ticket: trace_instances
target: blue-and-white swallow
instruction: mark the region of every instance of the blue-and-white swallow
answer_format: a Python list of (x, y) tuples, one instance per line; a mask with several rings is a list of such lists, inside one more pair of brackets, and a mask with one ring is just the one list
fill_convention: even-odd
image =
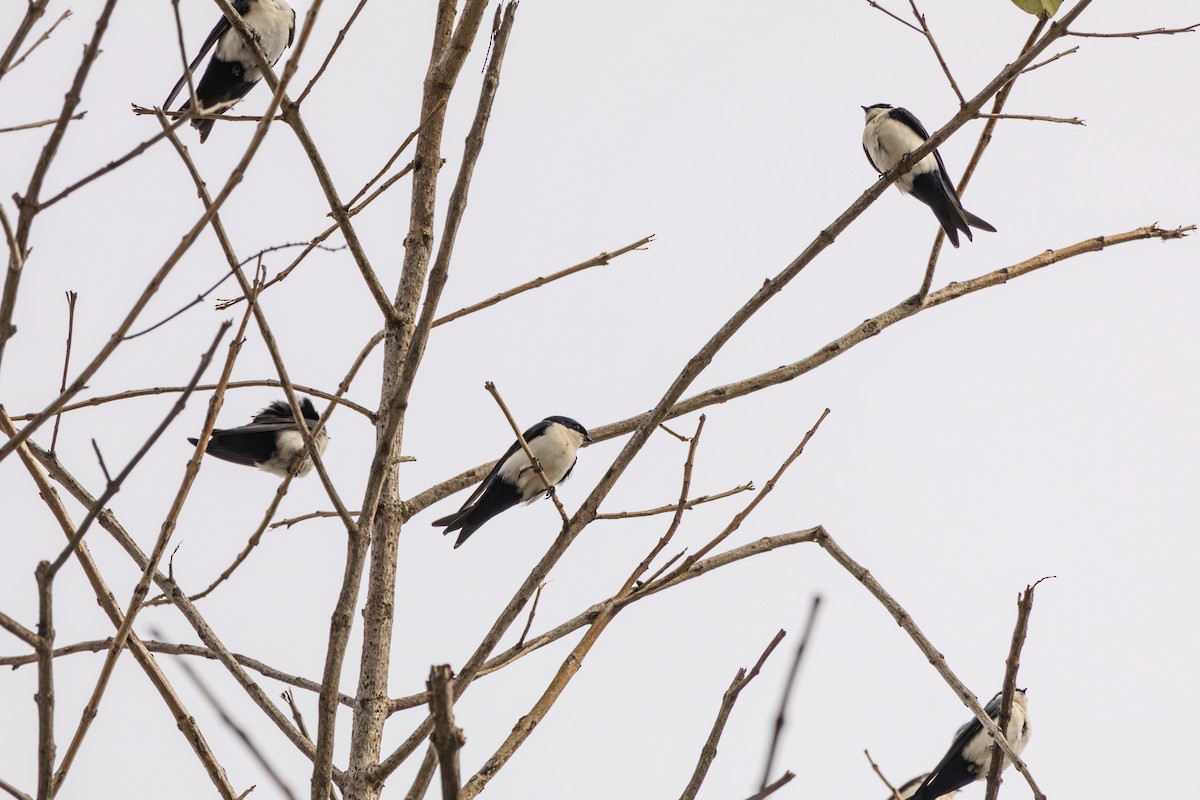
[[(901, 800), (910, 800), (916, 791), (924, 781), (929, 773), (923, 773), (898, 787), (897, 792)], [(936, 799), (939, 800), (952, 800), (957, 794), (957, 790), (953, 790)], [(885, 800), (895, 800), (894, 796), (890, 795)]]
[[(958, 230), (964, 232), (968, 240), (973, 240), (971, 227), (992, 232), (997, 231), (992, 225), (964, 209), (953, 183), (950, 179), (939, 152), (934, 149), (894, 183), (904, 193), (913, 196), (931, 208), (953, 246), (959, 247)], [(872, 167), (881, 175), (891, 170), (906, 155), (918, 149), (930, 136), (924, 127), (908, 110), (883, 104), (862, 107), (867, 117), (863, 137), (863, 149)]]
[[(250, 424), (232, 429), (214, 429), (207, 447), (207, 453), (217, 458), (239, 464), (256, 467), (281, 476), (286, 475), (305, 444), (287, 401), (276, 401), (255, 415)], [(314, 429), (320, 417), (309, 398), (303, 398), (299, 403), (309, 431)], [(329, 439), (325, 428), (314, 436), (314, 443), (319, 455), (324, 453)], [(297, 472), (298, 477), (306, 475), (313, 467), (312, 457), (306, 454)], [(194, 445), (199, 441), (195, 438), (188, 438), (189, 442)]]
[[(493, 517), (521, 502), (530, 504), (545, 492), (545, 486), (517, 441), (512, 444), (480, 485), (457, 512), (432, 522), (432, 526), (445, 527), (444, 533), (461, 530), (454, 547), (458, 548), (480, 527)], [(578, 450), (583, 444), (592, 442), (587, 430), (576, 420), (561, 416), (550, 416), (523, 432), (523, 437), (552, 487), (567, 479), (576, 463)]]
[[(215, 44), (216, 49), (203, 75), (195, 86), (196, 96), (203, 110), (226, 103), (214, 113), (223, 113), (243, 98), (262, 76), (241, 35), (233, 29), (228, 19), (223, 15), (202, 45), (189, 70), (194, 73), (202, 59)], [(236, 0), (231, 4), (254, 32), (259, 45), (272, 67), (294, 40), (295, 12), (284, 0)], [(199, 130), (201, 144), (207, 139), (214, 124), (212, 119), (195, 119), (191, 125)], [(167, 108), (186, 84), (186, 73), (172, 89), (162, 107)], [(192, 106), (190, 97), (179, 110), (187, 110)]]
[[(985, 780), (991, 766), (993, 742), (978, 719), (974, 718), (959, 729), (947, 753), (911, 796), (912, 800), (932, 800), (959, 789), (977, 780)], [(1018, 689), (1015, 693), (1005, 737), (1014, 752), (1019, 756), (1028, 742), (1031, 732), (1025, 689)], [(1002, 696), (998, 693), (984, 708), (993, 721), (998, 721)], [(1011, 761), (1003, 755), (1002, 770), (1008, 767)]]

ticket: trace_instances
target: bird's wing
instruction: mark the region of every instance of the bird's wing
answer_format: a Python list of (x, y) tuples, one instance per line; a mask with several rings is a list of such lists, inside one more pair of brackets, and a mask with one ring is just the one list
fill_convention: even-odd
[(956, 758), (960, 758), (966, 744), (984, 729), (978, 719), (973, 719), (960, 727), (957, 732), (953, 741), (942, 760), (933, 768), (921, 786), (929, 785), (935, 782), (945, 768), (953, 762)]
[(288, 47), (291, 47), (293, 43), (295, 32), (295, 17), (296, 17), (294, 9), (292, 11), (292, 21), (291, 25), (289, 29)]
[(863, 150), (870, 164), (876, 172), (880, 175), (884, 174), (875, 163), (871, 157), (870, 153), (865, 143), (863, 145)]
[[(903, 124), (926, 141), (930, 136), (919, 120), (906, 109), (902, 108), (895, 108), (891, 114), (891, 118)], [(954, 198), (955, 202), (961, 207), (961, 202), (958, 198), (957, 192), (949, 176), (939, 151), (935, 148), (933, 154), (937, 163), (942, 181), (950, 196)]]
[[(223, 34), (232, 28), (230, 22), (223, 15), (202, 45), (197, 55), (189, 65), (188, 71), (194, 75), (201, 61), (214, 46)], [(169, 107), (179, 92), (184, 86), (187, 80), (186, 72), (177, 82), (162, 105), (163, 109)]]
[[(233, 26), (223, 14), (202, 45), (197, 55), (189, 65), (188, 71), (194, 75), (201, 61), (217, 42)], [(187, 79), (186, 72), (175, 85), (162, 105), (163, 109), (169, 107), (185, 84)], [(233, 6), (239, 15), (245, 16), (249, 12), (250, 0), (235, 0)]]

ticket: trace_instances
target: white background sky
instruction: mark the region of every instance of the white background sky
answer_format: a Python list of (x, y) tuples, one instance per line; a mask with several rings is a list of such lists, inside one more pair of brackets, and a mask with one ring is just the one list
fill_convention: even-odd
[[(701, 494), (766, 480), (827, 405), (833, 412), (802, 458), (728, 546), (821, 523), (895, 595), (982, 701), (999, 688), (1020, 589), (1042, 576), (1019, 679), (1028, 688), (1034, 734), (1025, 759), (1049, 797), (1175, 796), (1193, 783), (1196, 565), (1198, 246), (1192, 240), (1129, 244), (1062, 264), (909, 319), (807, 377), (710, 411), (692, 489)], [(651, 248), (436, 330), (411, 402), (401, 483), (406, 496), (500, 454), (513, 438), (482, 383), (493, 379), (522, 424), (563, 413), (594, 427), (652, 407), (688, 356), (876, 178), (861, 152), (862, 104), (902, 104), (936, 130), (958, 106), (924, 40), (863, 3), (526, 2), (521, 6), (442, 308), (448, 311), (654, 232)], [(702, 797), (739, 798), (754, 791), (794, 638), (814, 592), (826, 601), (794, 698), (778, 764), (799, 775), (778, 797), (876, 798), (885, 793), (861, 754), (866, 747), (896, 783), (934, 766), (968, 712), (877, 602), (814, 544), (747, 560), (627, 609), (609, 628), (549, 717), (486, 791), (489, 798), (677, 797), (690, 775), (728, 682), (783, 627), (793, 634), (736, 706)], [(1008, 112), (1083, 117), (1088, 126), (1002, 122), (964, 203), (1000, 230), (944, 254), (935, 287), (1098, 235), (1200, 222), (1194, 88), (1200, 57), (1195, 34), (1138, 40), (1075, 39), (1080, 52), (1020, 80)], [(185, 170), (166, 144), (38, 217), (0, 387), (10, 414), (40, 410), (58, 390), (67, 290), (79, 291), (74, 364), (90, 359), (200, 210)], [(794, 361), (916, 291), (937, 225), (927, 208), (891, 189), (732, 341), (693, 387), (697, 391)], [(456, 551), (428, 522), (457, 508), (461, 493), (419, 515), (403, 532), (391, 694), (421, 690), (431, 662), (460, 666), (559, 528), (549, 502), (504, 514)], [(302, 111), (344, 198), (353, 195), (416, 124), (435, 3), (371, 2)], [(318, 679), (345, 546), (336, 519), (269, 533), (244, 569), (199, 607), (230, 648)], [(179, 74), (170, 3), (122, 2), (47, 186), (50, 194), (153, 134), (158, 124), (128, 108), (160, 102)], [(125, 656), (61, 797), (212, 797), (215, 791), (141, 671)], [(380, 320), (348, 253), (318, 254), (262, 299), (295, 381), (331, 390)], [(222, 216), (240, 253), (315, 235), (328, 210), (293, 134), (277, 124)], [(276, 489), (273, 476), (208, 460), (179, 524), (174, 571), (186, 590), (202, 589), (240, 549)], [(593, 524), (552, 572), (533, 630), (549, 628), (616, 590), (668, 521)], [(1009, 3), (928, 2), (922, 7), (964, 92), (970, 97), (1016, 55), (1033, 22)], [(5, 558), (0, 563), (0, 608), (32, 627), (36, 620), (35, 562), (58, 554), (62, 537), (15, 457), (0, 463)], [(473, 685), (456, 710), (468, 738), (462, 768), (472, 774), (532, 704), (576, 637)], [(206, 302), (153, 335), (122, 346), (84, 395), (185, 382), (225, 313)], [(0, 127), (56, 116), (100, 4), (84, 1), (48, 43), (4, 81)], [(103, 486), (89, 443), (95, 436), (110, 465), (123, 465), (175, 399), (157, 396), (64, 416), (59, 453), (95, 493)], [(110, 505), (144, 548), (152, 544), (206, 410), (198, 397)], [(35, 668), (0, 676), (0, 777), (31, 793), (36, 784)], [(659, 506), (675, 497), (686, 446), (660, 433), (619, 483), (602, 511)], [(407, 182), (355, 220), (388, 293), (397, 283), (408, 216)], [(271, 798), (277, 792), (170, 660), (162, 659), (237, 787)], [(217, 665), (202, 672), (303, 797), (308, 766)], [(360, 498), (375, 433), (360, 416), (339, 411), (325, 461), (348, 504)], [(1108, 33), (1198, 22), (1194, 1), (1147, 3), (1095, 3), (1075, 27)], [(226, 268), (214, 237), (206, 231), (143, 315), (155, 322), (201, 292)], [(56, 598), (58, 644), (105, 637), (111, 628), (74, 563), (64, 570)], [(482, 69), (483, 44), (473, 49), (448, 115), (442, 203), (456, 172)], [(80, 654), (56, 662), (60, 753), (102, 661)], [(183, 134), (211, 189), (222, 183), (253, 132), (249, 124), (219, 123), (206, 146)], [(48, 129), (2, 136), (0, 196), (22, 191)], [(586, 450), (560, 497), (573, 510), (620, 449), (616, 440)], [(676, 543), (697, 548), (741, 508), (748, 495), (688, 513)], [(97, 528), (88, 538), (123, 607), (137, 575), (127, 557)], [(297, 78), (307, 82), (353, 5), (327, 2)], [(279, 391), (230, 391), (220, 424), (240, 425)], [(960, 175), (984, 123), (971, 123), (940, 149), (950, 173)], [(265, 347), (252, 328), (235, 379), (275, 377)], [(192, 0), (182, 4), (189, 48), (199, 44), (217, 17), (211, 3)], [(329, 507), (317, 479), (294, 483), (283, 516)], [(195, 637), (177, 611), (156, 607), (139, 618), (179, 641)], [(366, 406), (378, 403), (378, 352), (350, 393)], [(393, 717), (384, 750), (404, 739), (423, 711)], [(415, 762), (392, 777), (386, 793), (401, 797)], [(1021, 777), (1008, 773), (1005, 797), (1031, 796)], [(24, 3), (0, 10), (0, 30), (12, 30)], [(357, 629), (342, 689), (356, 686)], [(238, 110), (259, 113), (267, 93), (259, 87)], [(349, 714), (339, 725), (339, 766), (348, 742)], [(299, 692), (311, 724), (316, 698)], [(24, 652), (5, 635), (2, 653)]]

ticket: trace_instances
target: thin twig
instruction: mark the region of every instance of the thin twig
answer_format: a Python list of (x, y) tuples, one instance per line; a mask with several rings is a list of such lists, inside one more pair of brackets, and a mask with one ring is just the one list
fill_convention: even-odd
[[(998, 728), (1007, 736), (1016, 689), (1016, 678), (1020, 663), (1020, 656), (1027, 633), (1029, 618), (1031, 613), (1035, 589), (1038, 584), (1053, 577), (1049, 576), (1040, 579), (1027, 587), (1018, 599), (1018, 614), (1010, 645), (1001, 695), (1001, 706), (997, 721)], [(996, 800), (1002, 779), (1001, 775), (1004, 758), (992, 756), (987, 777), (985, 800)], [(993, 745), (988, 751), (995, 750)]]
[(865, 0), (870, 5), (888, 16), (920, 34), (924, 35), (923, 31), (918, 27), (883, 7), (873, 0)]
[(680, 796), (680, 800), (694, 800), (706, 777), (709, 769), (717, 754), (717, 747), (728, 719), (741, 691), (758, 675), (766, 660), (787, 633), (781, 629), (773, 638), (749, 672), (744, 668), (739, 669), (730, 685), (723, 696), (717, 717), (702, 749), (697, 765), (689, 782)]
[(547, 477), (540, 462), (533, 453), (521, 430), (500, 395), (493, 382), (487, 381), (484, 388), (492, 395), (515, 434), (521, 449), (535, 470), (545, 489), (547, 497), (551, 498), (565, 527), (569, 520), (564, 508), (555, 491), (554, 486)]
[(1005, 119), (1048, 122), (1084, 126), (1085, 121), (1077, 117), (1065, 118), (1059, 117), (1028, 115), (1007, 114), (981, 113), (976, 115), (976, 119)]
[[(284, 672), (249, 656), (233, 653), (234, 659), (240, 664), (270, 679), (314, 693), (320, 691), (320, 684), (312, 680)], [(220, 657), (215, 651), (205, 647), (186, 644), (173, 644), (149, 640), (141, 640), (140, 644), (147, 652), (205, 658), (218, 661)], [(52, 651), (55, 658), (81, 653), (103, 652), (111, 648), (114, 639), (110, 638), (84, 641), (56, 648)], [(23, 656), (0, 656), (0, 665), (15, 669), (36, 662), (36, 655), (31, 654)], [(339, 699), (342, 704), (348, 707), (353, 707), (353, 697), (342, 693)]]
[(785, 716), (800, 664), (815, 624), (820, 605), (821, 595), (814, 595), (803, 634), (798, 644), (780, 700), (778, 712), (774, 723), (771, 742), (766, 759), (760, 789), (765, 789), (769, 782), (779, 741), (785, 724)]
[(542, 582), (538, 587), (533, 599), (525, 627), (522, 631), (514, 648), (519, 650), (523, 648), (527, 637), (533, 623), (541, 594), (548, 582)]
[(294, 102), (296, 106), (300, 106), (322, 76), (345, 39), (347, 33), (366, 4), (367, 0), (360, 0), (351, 14), (347, 22), (340, 30), (321, 64), (311, 79)]
[[(66, 295), (68, 310), (68, 325), (62, 374), (60, 386), (60, 393), (65, 391), (69, 368), (73, 339), (73, 331), (76, 301), (78, 296), (77, 292), (67, 290)], [(61, 419), (62, 409), (55, 417), (50, 447), (50, 452), (55, 452)]]
[[(18, 622), (6, 614), (0, 611), (0, 628), (3, 628), (16, 637), (20, 639), (32, 648), (36, 648), (40, 647), (41, 641), (38, 635)], [(32, 655), (28, 657), (32, 660), (36, 660), (37, 655)]]
[(966, 105), (966, 100), (959, 88), (927, 24), (925, 16), (920, 12), (914, 0), (909, 1), (913, 14), (920, 24), (921, 29), (932, 49), (959, 102), (961, 107)]
[[(185, 386), (164, 386), (130, 390), (110, 395), (99, 396), (61, 407), (59, 411), (66, 413), (81, 409), (134, 398), (184, 392)], [(373, 422), (375, 416), (374, 412), (358, 404), (314, 387), (293, 383), (293, 387), (296, 391), (326, 400), (354, 411)], [(244, 381), (232, 381), (228, 384), (227, 389), (259, 388), (263, 387), (282, 388), (281, 382), (275, 378)], [(195, 391), (213, 391), (217, 384), (202, 384), (195, 387)], [(38, 414), (25, 414), (11, 417), (15, 421), (31, 420)]]
[(1160, 35), (1170, 35), (1193, 32), (1200, 28), (1200, 22), (1185, 27), (1169, 29), (1161, 28), (1132, 32), (1118, 33), (1090, 33), (1067, 31), (1064, 35), (1082, 38), (1132, 38), (1137, 39), (1143, 36)]
[(1043, 61), (1035, 63), (1024, 69), (1021, 74), (1027, 74), (1033, 71), (1079, 51), (1079, 46), (1075, 46), (1059, 53)]
[(634, 250), (644, 250), (646, 245), (654, 241), (654, 233), (611, 252), (603, 252), (592, 258), (544, 277), (539, 277), (495, 295), (487, 299), (463, 308), (439, 318), (433, 322), (432, 327), (437, 327), (459, 318), (494, 305), (509, 298), (587, 269), (598, 266), (608, 266), (611, 260)]
[[(68, 8), (59, 17), (23, 54), (9, 65), (0, 70), (0, 73), (7, 74), (15, 69), (28, 58), (31, 53), (44, 42), (48, 40), (58, 26), (72, 15), (72, 11)], [(39, 5), (44, 7), (46, 3), (39, 3), (30, 5), (32, 6)]]
[[(673, 503), (646, 510), (617, 512), (611, 513), (600, 513), (596, 515), (596, 520), (619, 520), (645, 517), (674, 512), (679, 508), (678, 503)], [(719, 493), (706, 495), (687, 500), (683, 510), (689, 510), (699, 505), (722, 499), (754, 489), (754, 485), (752, 481)]]
[[(54, 118), (41, 121), (0, 128), (0, 134), (19, 131), (39, 128), (54, 124), (58, 122), (58, 118)], [(75, 121), (83, 119), (87, 112), (83, 111), (73, 115), (70, 120)]]
[(763, 800), (773, 794), (789, 782), (795, 777), (794, 773), (788, 771), (778, 779), (754, 794), (750, 796), (747, 800)]
[(893, 800), (902, 800), (899, 791), (885, 776), (880, 768), (871, 757), (869, 751), (864, 749), (864, 754), (874, 772), (885, 785), (889, 791)]
[(13, 786), (2, 779), (0, 779), (0, 789), (6, 792), (17, 800), (34, 800), (29, 795), (17, 789)]
[(423, 800), (426, 794), (438, 765), (437, 752), (431, 743), (427, 748), (425, 755), (409, 790), (405, 796), (405, 800)]

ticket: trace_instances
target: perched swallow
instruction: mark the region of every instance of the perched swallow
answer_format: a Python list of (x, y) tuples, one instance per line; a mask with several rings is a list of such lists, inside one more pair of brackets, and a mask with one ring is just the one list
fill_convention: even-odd
[[(444, 533), (461, 530), (454, 547), (458, 548), (480, 527), (491, 518), (521, 502), (528, 504), (537, 499), (545, 490), (545, 486), (517, 441), (512, 444), (480, 485), (457, 512), (432, 522), (432, 526), (445, 527)], [(587, 430), (576, 420), (562, 416), (550, 416), (523, 432), (523, 438), (540, 464), (552, 488), (568, 478), (577, 460), (577, 451), (583, 444), (592, 442)]]
[[(909, 800), (928, 775), (927, 773), (923, 773), (898, 787), (897, 792), (901, 800)], [(936, 800), (952, 800), (957, 794), (957, 790), (951, 790)], [(893, 796), (889, 795), (885, 800), (894, 800)]]
[[(285, 475), (305, 445), (287, 401), (276, 401), (255, 415), (249, 425), (231, 429), (214, 429), (207, 447), (207, 454), (233, 463), (256, 467), (281, 476)], [(303, 398), (300, 403), (301, 410), (310, 431), (314, 429), (320, 417), (309, 398)], [(329, 438), (325, 428), (315, 435), (314, 443), (319, 454), (324, 454)], [(298, 476), (304, 476), (313, 468), (312, 458), (306, 454), (297, 473)], [(199, 441), (195, 437), (187, 440), (194, 445)]]
[[(233, 29), (228, 19), (223, 15), (202, 45), (198, 54), (188, 68), (194, 73), (203, 57), (216, 45), (216, 50), (199, 82), (195, 87), (196, 96), (203, 110), (222, 103), (231, 103), (215, 112), (222, 114), (247, 94), (262, 76), (241, 35)], [(273, 66), (293, 41), (295, 28), (295, 11), (283, 0), (234, 0), (233, 7), (255, 32), (257, 41), (269, 63)], [(214, 124), (212, 119), (196, 119), (191, 123), (200, 133), (201, 144), (207, 139)], [(186, 83), (186, 73), (176, 84), (163, 104), (164, 109), (169, 106)], [(188, 110), (191, 106), (190, 97), (179, 110)]]
[[(934, 149), (894, 183), (900, 190), (915, 197), (931, 208), (953, 246), (959, 247), (958, 230), (964, 232), (968, 240), (973, 240), (970, 227), (993, 232), (997, 231), (992, 225), (964, 209), (953, 183), (949, 177), (939, 152)], [(924, 127), (908, 110), (883, 104), (862, 107), (866, 116), (863, 143), (864, 152), (873, 168), (881, 175), (891, 170), (903, 157), (919, 148), (930, 137)]]
[[(986, 780), (991, 765), (993, 742), (978, 719), (974, 718), (959, 729), (947, 753), (911, 796), (911, 800), (932, 800), (959, 789), (977, 780)], [(1013, 751), (1019, 755), (1028, 743), (1031, 733), (1025, 689), (1015, 691), (1008, 728), (1004, 734)], [(984, 708), (993, 721), (997, 721), (1000, 713), (1001, 697), (999, 693)], [(1005, 755), (1001, 769), (1007, 768), (1010, 762)]]

